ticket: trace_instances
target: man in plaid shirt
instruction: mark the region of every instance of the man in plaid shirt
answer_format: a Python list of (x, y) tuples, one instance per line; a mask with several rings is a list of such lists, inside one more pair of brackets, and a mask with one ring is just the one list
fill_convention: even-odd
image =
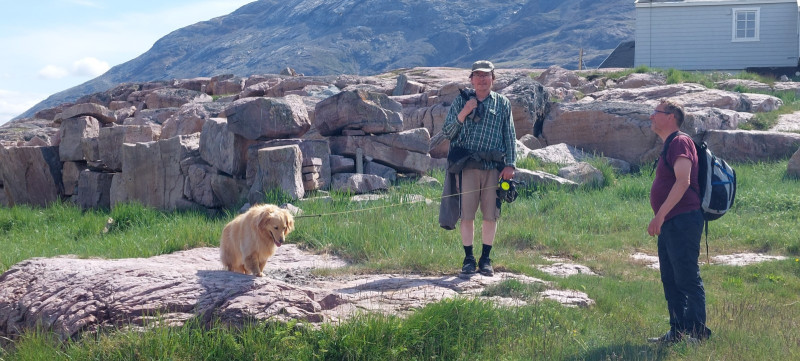
[[(489, 255), (494, 241), (500, 212), (496, 191), (499, 178), (510, 180), (514, 176), (516, 157), (516, 137), (510, 103), (506, 97), (491, 90), (495, 77), (494, 66), (491, 62), (483, 60), (474, 63), (469, 79), (474, 89), (474, 95), (467, 100), (463, 97), (456, 97), (449, 110), (442, 132), (450, 141), (450, 150), (457, 149), (476, 154), (496, 153), (504, 155), (497, 159), (483, 159), (479, 162), (473, 162), (462, 170), (460, 183), (461, 201), (461, 220), (460, 231), (465, 252), (462, 273), (467, 274), (475, 273), (477, 268), (482, 275), (493, 276), (493, 271)], [(479, 205), (482, 213), (482, 253), (477, 265), (473, 254), (474, 226), (475, 216)]]

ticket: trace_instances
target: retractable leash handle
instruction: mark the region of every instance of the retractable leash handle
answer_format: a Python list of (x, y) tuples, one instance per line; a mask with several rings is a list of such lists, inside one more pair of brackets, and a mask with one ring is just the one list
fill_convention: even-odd
[(518, 192), (516, 188), (517, 185), (522, 185), (523, 187), (526, 183), (519, 181), (513, 179), (507, 180), (500, 178), (498, 181), (498, 185), (497, 194), (498, 198), (508, 203), (512, 203), (518, 196)]

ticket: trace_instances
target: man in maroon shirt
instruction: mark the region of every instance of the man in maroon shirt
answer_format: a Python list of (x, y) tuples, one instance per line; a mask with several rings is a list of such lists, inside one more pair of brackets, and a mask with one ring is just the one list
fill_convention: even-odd
[(701, 236), (704, 221), (700, 208), (698, 170), (698, 158), (692, 138), (678, 131), (684, 119), (684, 111), (680, 105), (663, 99), (650, 116), (652, 130), (664, 141), (667, 152), (662, 152), (656, 168), (656, 175), (650, 191), (650, 201), (654, 216), (648, 226), (649, 236), (658, 236), (658, 251), (661, 277), (670, 318), (670, 330), (663, 336), (647, 339), (651, 342), (666, 343), (674, 343), (686, 338), (690, 343), (708, 338), (712, 332), (706, 327), (706, 316), (705, 293), (698, 263)]

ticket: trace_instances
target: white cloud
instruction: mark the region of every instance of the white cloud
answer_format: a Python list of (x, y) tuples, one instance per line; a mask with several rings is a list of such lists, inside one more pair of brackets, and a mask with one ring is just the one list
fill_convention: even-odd
[(108, 63), (97, 59), (92, 57), (88, 57), (79, 60), (73, 63), (72, 74), (76, 76), (87, 77), (91, 77), (93, 78), (103, 74), (111, 68)]
[(67, 76), (69, 73), (68, 71), (60, 67), (53, 65), (47, 65), (38, 72), (39, 78), (51, 80), (49, 79), (59, 79)]
[(21, 114), (46, 98), (46, 95), (28, 93), (28, 94), (11, 91), (0, 89), (0, 125)]
[[(130, 60), (147, 51), (158, 39), (179, 28), (201, 21), (224, 15), (253, 0), (177, 0), (173, 1), (145, 0), (136, 6), (117, 0), (57, 0), (47, 3), (52, 5), (52, 11), (25, 11), (27, 2), (19, 2), (21, 10), (18, 15), (32, 18), (23, 22), (0, 20), (0, 43), (5, 52), (14, 56), (0, 57), (0, 87), (22, 94), (46, 94), (35, 98), (40, 100), (53, 93), (67, 89), (106, 72), (113, 66)], [(2, 96), (3, 108), (0, 112), (0, 124), (33, 106), (37, 101), (9, 100), (7, 91)], [(12, 106), (25, 109), (7, 110)], [(31, 23), (39, 24), (34, 27), (26, 26)]]
[(93, 78), (103, 74), (110, 69), (109, 63), (97, 59), (93, 57), (87, 57), (73, 62), (71, 69), (67, 70), (61, 66), (50, 64), (39, 70), (38, 74), (38, 78), (47, 80), (60, 79), (68, 76), (72, 76), (86, 78)]

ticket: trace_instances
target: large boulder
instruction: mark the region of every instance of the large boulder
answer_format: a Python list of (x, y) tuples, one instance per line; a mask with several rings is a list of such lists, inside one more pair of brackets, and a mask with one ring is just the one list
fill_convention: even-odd
[(87, 169), (80, 173), (78, 182), (77, 191), (74, 197), (75, 203), (84, 210), (93, 209), (110, 209), (110, 195), (112, 179), (115, 174), (109, 173), (94, 172)]
[(776, 82), (773, 86), (773, 90), (776, 91), (781, 91), (794, 92), (796, 96), (800, 96), (800, 82)]
[(800, 146), (800, 134), (768, 131), (722, 130), (713, 130), (705, 133), (703, 139), (714, 154), (730, 162), (753, 162), (772, 161), (780, 159), (785, 159), (792, 156)]
[(541, 187), (550, 187), (570, 189), (574, 189), (578, 187), (578, 183), (572, 181), (552, 174), (540, 171), (535, 171), (524, 169), (517, 169), (515, 172), (514, 179), (523, 183), (524, 187), (534, 189)]
[(51, 146), (47, 147), (14, 147), (8, 148), (0, 147), (0, 177), (3, 181), (3, 185), (6, 195), (6, 201), (10, 206), (21, 205), (27, 205), (45, 207), (52, 203), (60, 200), (63, 193), (62, 172), (62, 164), (59, 159), (58, 147)]
[(527, 76), (522, 76), (501, 91), (500, 93), (508, 97), (511, 104), (516, 136), (521, 137), (528, 134), (538, 136), (541, 132), (542, 125), (550, 109), (549, 95), (545, 90), (544, 86)]
[(605, 156), (624, 160), (630, 163), (639, 164), (655, 159), (661, 142), (657, 135), (650, 129), (650, 122), (649, 118), (652, 108), (645, 104), (622, 102), (592, 102), (590, 103), (555, 103), (543, 124), (543, 133), (541, 137), (548, 144), (564, 143), (582, 149), (587, 152), (595, 152)]
[(795, 113), (779, 115), (778, 119), (778, 123), (769, 130), (773, 131), (788, 132), (800, 132), (800, 112), (793, 112)]
[(686, 108), (684, 122), (680, 129), (691, 136), (699, 135), (709, 130), (733, 130), (738, 129), (739, 125), (750, 121), (753, 117), (753, 113), (743, 112), (739, 112), (732, 110), (711, 107), (707, 108)]
[(567, 179), (582, 185), (587, 185), (602, 186), (605, 180), (602, 172), (587, 162), (579, 162), (559, 169), (558, 174), (559, 177)]
[(64, 191), (64, 196), (68, 197), (77, 193), (78, 183), (81, 172), (88, 168), (85, 162), (62, 162), (62, 180)]
[(228, 129), (232, 132), (251, 140), (262, 139), (269, 139), (292, 138), (300, 137), (310, 129), (311, 125), (306, 108), (300, 96), (290, 95), (283, 98), (247, 98), (238, 100), (232, 103), (220, 116), (227, 118)]
[(302, 173), (302, 154), (300, 148), (296, 145), (288, 145), (268, 148), (258, 149), (258, 169), (255, 173), (254, 181), (248, 195), (248, 199), (251, 204), (263, 203), (269, 193), (276, 191), (293, 199), (299, 199), (303, 197), (305, 191), (303, 186)]
[(2, 177), (0, 177), (0, 206), (7, 207), (11, 206), (10, 205), (8, 200), (8, 196), (4, 187)]
[(410, 80), (406, 74), (400, 74), (397, 78), (397, 84), (395, 88), (392, 93), (393, 96), (405, 95), (423, 93), (425, 90), (425, 85), (416, 81)]
[(666, 85), (666, 78), (664, 75), (655, 73), (632, 73), (618, 80), (617, 85), (618, 88), (642, 88), (656, 86)]
[(321, 135), (326, 136), (340, 135), (344, 129), (359, 130), (369, 134), (379, 134), (399, 132), (403, 130), (402, 107), (399, 103), (389, 98), (386, 94), (382, 94), (360, 90), (345, 91), (319, 102), (315, 108), (315, 127)]
[(541, 140), (531, 134), (527, 134), (522, 136), (518, 139), (518, 142), (525, 146), (528, 150), (534, 150), (539, 149), (544, 147)]
[(160, 126), (164, 124), (168, 119), (178, 113), (179, 108), (175, 107), (168, 108), (142, 109), (136, 112), (133, 118), (128, 118), (123, 121), (123, 125), (144, 125), (150, 123), (158, 124)]
[(206, 93), (219, 96), (237, 94), (242, 91), (245, 83), (245, 79), (231, 74), (226, 74), (217, 76), (211, 78), (206, 88)]
[(742, 95), (749, 100), (752, 104), (750, 112), (770, 112), (778, 109), (784, 105), (783, 101), (779, 98), (771, 95), (752, 93), (747, 93)]
[(715, 83), (717, 88), (726, 90), (731, 91), (743, 90), (754, 91), (763, 91), (765, 92), (774, 90), (768, 85), (754, 80), (740, 79), (726, 79), (728, 80), (719, 81)]
[(62, 120), (61, 128), (60, 132), (61, 142), (59, 146), (59, 155), (62, 162), (67, 161), (82, 161), (87, 159), (84, 153), (83, 140), (89, 138), (96, 138), (99, 134), (99, 123), (95, 118), (88, 116), (78, 116), (80, 117), (70, 118)]
[(650, 106), (651, 108), (656, 106), (660, 99), (676, 97), (687, 94), (707, 91), (708, 89), (700, 84), (688, 83), (683, 83), (679, 84), (672, 84), (642, 88), (631, 88), (627, 89), (621, 88), (616, 88), (590, 93), (579, 102), (591, 102), (595, 101), (610, 102), (631, 102)]
[(93, 117), (104, 124), (116, 122), (117, 119), (114, 112), (101, 105), (93, 103), (80, 103), (82, 104), (77, 104), (66, 109), (61, 113), (61, 119), (65, 119), (83, 116), (88, 116)]
[(337, 155), (330, 155), (331, 172), (332, 174), (341, 173), (355, 173), (356, 169), (355, 161), (353, 158)]
[[(158, 140), (160, 127), (153, 125), (136, 125), (124, 126), (106, 127), (100, 129), (98, 139), (99, 159), (108, 169), (115, 171), (122, 171), (122, 145), (125, 143), (135, 143), (150, 142)], [(98, 159), (89, 159), (93, 161)]]
[(180, 79), (176, 80), (174, 85), (180, 88), (187, 89), (200, 92), (205, 92), (210, 82), (211, 78), (207, 77), (196, 77), (198, 78), (184, 79)]
[(210, 102), (214, 99), (207, 94), (198, 91), (180, 88), (164, 88), (155, 90), (146, 95), (144, 101), (145, 105), (150, 109), (180, 107), (188, 103), (195, 103)]
[(582, 150), (564, 143), (560, 143), (558, 144), (552, 145), (529, 151), (526, 157), (534, 158), (543, 163), (554, 163), (564, 165), (571, 165), (586, 161), (592, 158), (592, 154), (587, 153)]
[[(392, 99), (398, 101), (402, 106), (403, 129), (426, 128), (430, 134), (439, 134), (445, 122), (451, 103), (446, 101), (443, 96), (437, 95), (443, 92), (446, 88), (442, 88), (438, 92), (434, 92), (418, 94), (402, 96), (393, 96)], [(442, 138), (442, 141), (432, 144), (429, 151), (432, 157), (437, 158), (446, 157), (450, 142)], [(455, 88), (457, 94), (459, 88)]]
[(800, 178), (800, 147), (793, 155), (790, 159), (787, 166), (787, 174), (794, 178)]
[(704, 91), (681, 94), (669, 98), (681, 104), (686, 108), (709, 107), (724, 109), (743, 112), (753, 112), (753, 103), (748, 97), (741, 93), (727, 91), (714, 89), (709, 89)]
[(284, 97), (291, 94), (303, 96), (308, 96), (315, 92), (315, 89), (324, 89), (330, 86), (330, 81), (317, 77), (285, 77), (278, 85), (271, 89), (274, 97)]
[(208, 165), (197, 162), (191, 162), (187, 165), (184, 161), (185, 169), (183, 172), (186, 176), (186, 182), (184, 186), (184, 196), (189, 200), (206, 208), (230, 208), (236, 205), (243, 199), (242, 195), (244, 188), (243, 180), (238, 180), (232, 177), (221, 174), (214, 168)]
[(390, 184), (395, 182), (397, 179), (397, 174), (396, 170), (390, 167), (381, 164), (376, 162), (369, 161), (364, 163), (364, 174), (376, 175), (387, 180)]
[(291, 145), (296, 145), (300, 148), (302, 155), (303, 163), (313, 163), (312, 159), (317, 158), (321, 160), (318, 183), (320, 189), (327, 189), (331, 182), (331, 167), (330, 160), (331, 152), (328, 140), (320, 139), (278, 139), (264, 142), (259, 144), (259, 148), (273, 147)]
[(174, 114), (163, 123), (160, 139), (167, 139), (179, 135), (186, 135), (201, 132), (206, 121), (207, 120), (217, 115), (212, 112), (202, 104), (194, 103), (190, 103), (184, 105), (179, 108), (178, 112)]
[(246, 86), (243, 90), (239, 95), (239, 99), (247, 98), (252, 97), (277, 97), (277, 86), (283, 81), (282, 77), (274, 77), (268, 78), (254, 84), (249, 85), (246, 81)]
[(115, 200), (135, 200), (147, 206), (162, 210), (171, 211), (188, 207), (184, 197), (185, 176), (182, 172), (180, 164), (182, 160), (194, 156), (199, 156), (199, 134), (187, 136), (178, 136), (165, 140), (136, 144), (125, 143), (122, 147), (122, 178), (117, 180), (115, 176), (114, 182), (121, 182), (121, 187), (112, 199), (112, 208), (115, 204)]
[(392, 167), (402, 172), (423, 173), (427, 171), (430, 166), (430, 156), (428, 152), (430, 141), (430, 135), (424, 127), (398, 133), (369, 136), (335, 136), (329, 138), (331, 151), (332, 154), (354, 157), (360, 147), (364, 155), (372, 158), (376, 161)]
[(245, 174), (247, 163), (247, 150), (249, 146), (255, 142), (230, 131), (228, 122), (223, 118), (212, 118), (206, 121), (200, 134), (200, 155), (206, 162), (220, 171), (232, 176), (240, 178)]
[(342, 173), (337, 173), (332, 176), (332, 181), (331, 190), (342, 192), (348, 192), (354, 194), (360, 194), (371, 193), (377, 191), (384, 191), (388, 190), (390, 185), (388, 180), (382, 177), (376, 175), (370, 174)]
[(574, 72), (554, 65), (550, 67), (535, 78), (536, 81), (547, 87), (560, 88), (577, 88), (583, 86), (587, 81)]

